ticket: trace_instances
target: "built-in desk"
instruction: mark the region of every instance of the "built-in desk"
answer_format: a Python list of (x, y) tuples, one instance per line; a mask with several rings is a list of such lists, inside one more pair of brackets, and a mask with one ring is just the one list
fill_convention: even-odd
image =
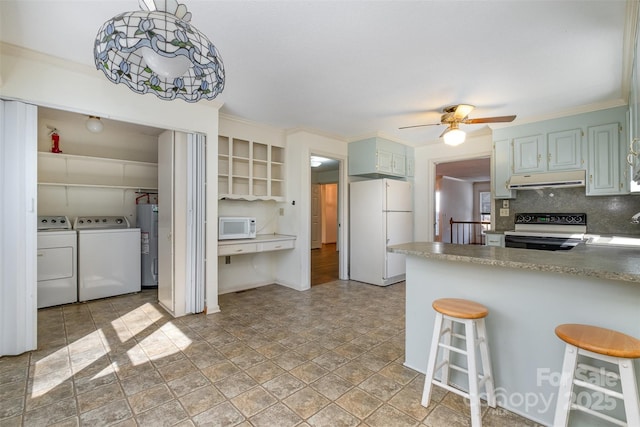
[(226, 240), (218, 241), (218, 256), (227, 256), (263, 252), (291, 249), (295, 248), (295, 242), (296, 236), (275, 234), (268, 234), (266, 235), (258, 235), (252, 239)]

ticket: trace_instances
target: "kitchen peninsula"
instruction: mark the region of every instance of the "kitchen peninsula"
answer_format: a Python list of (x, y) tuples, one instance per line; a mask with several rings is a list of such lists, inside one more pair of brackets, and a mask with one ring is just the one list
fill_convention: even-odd
[[(523, 249), (424, 242), (415, 242), (388, 247), (388, 251), (406, 255), (406, 332), (405, 365), (425, 373), (435, 315), (431, 305), (433, 300), (446, 297), (471, 299), (486, 306), (490, 309), (486, 322), (499, 406), (546, 425), (552, 424), (563, 357), (564, 343), (555, 336), (554, 328), (561, 323), (585, 323), (613, 329), (640, 338), (640, 251), (636, 248), (606, 248), (582, 244), (569, 251), (554, 252)], [(597, 425), (581, 414), (572, 414), (574, 421), (569, 425)], [(466, 380), (461, 376), (453, 375), (453, 381), (466, 389)], [(620, 401), (613, 413), (618, 416), (623, 405)], [(640, 372), (640, 362), (635, 360), (636, 373)]]

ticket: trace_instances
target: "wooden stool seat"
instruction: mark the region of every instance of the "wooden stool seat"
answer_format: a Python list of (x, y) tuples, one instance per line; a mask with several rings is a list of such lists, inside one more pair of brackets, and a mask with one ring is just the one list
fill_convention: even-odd
[(487, 308), (481, 304), (469, 300), (453, 298), (444, 298), (436, 300), (432, 303), (432, 307), (438, 312), (452, 317), (466, 319), (477, 319), (486, 317), (489, 312)]
[[(636, 386), (636, 378), (632, 359), (640, 358), (640, 340), (616, 331), (595, 326), (579, 324), (563, 324), (556, 327), (555, 334), (566, 343), (565, 352), (553, 427), (567, 427), (571, 410), (580, 410), (615, 425), (633, 427), (640, 426), (640, 399)], [(604, 411), (596, 404), (592, 406), (577, 398), (574, 393), (574, 385), (605, 396), (607, 400), (616, 403), (622, 400), (626, 420), (621, 420)], [(608, 362), (608, 367), (586, 363), (590, 360)], [(585, 381), (584, 375), (586, 371), (598, 381)], [(575, 375), (579, 369), (583, 375)]]
[[(481, 304), (463, 299), (449, 298), (444, 298), (433, 301), (432, 306), (436, 314), (421, 404), (427, 408), (431, 399), (432, 388), (434, 384), (469, 400), (472, 427), (480, 427), (482, 423), (480, 392), (484, 387), (487, 403), (490, 407), (496, 407), (496, 398), (493, 374), (491, 366), (485, 319), (489, 312), (487, 308)], [(449, 382), (452, 369), (467, 375), (469, 391), (465, 391)], [(466, 367), (458, 365), (459, 361), (466, 362)], [(480, 360), (477, 360), (477, 351), (480, 355)], [(438, 372), (441, 378), (435, 378)]]
[(561, 339), (566, 342), (577, 347), (596, 353), (615, 357), (632, 359), (635, 358), (640, 358), (640, 340), (625, 334), (612, 330), (594, 326), (577, 324), (564, 324), (557, 327), (555, 330), (556, 335)]

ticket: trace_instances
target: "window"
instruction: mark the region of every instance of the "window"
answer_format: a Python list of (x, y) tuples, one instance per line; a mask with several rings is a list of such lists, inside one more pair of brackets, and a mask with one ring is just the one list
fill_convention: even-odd
[(491, 222), (491, 192), (479, 192), (479, 197), (480, 217), (480, 221), (485, 222)]

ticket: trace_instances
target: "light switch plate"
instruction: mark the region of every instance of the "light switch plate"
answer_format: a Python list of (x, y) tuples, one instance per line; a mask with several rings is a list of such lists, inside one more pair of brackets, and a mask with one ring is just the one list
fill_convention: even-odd
[(509, 216), (509, 209), (501, 208), (500, 211), (500, 216), (502, 217)]

